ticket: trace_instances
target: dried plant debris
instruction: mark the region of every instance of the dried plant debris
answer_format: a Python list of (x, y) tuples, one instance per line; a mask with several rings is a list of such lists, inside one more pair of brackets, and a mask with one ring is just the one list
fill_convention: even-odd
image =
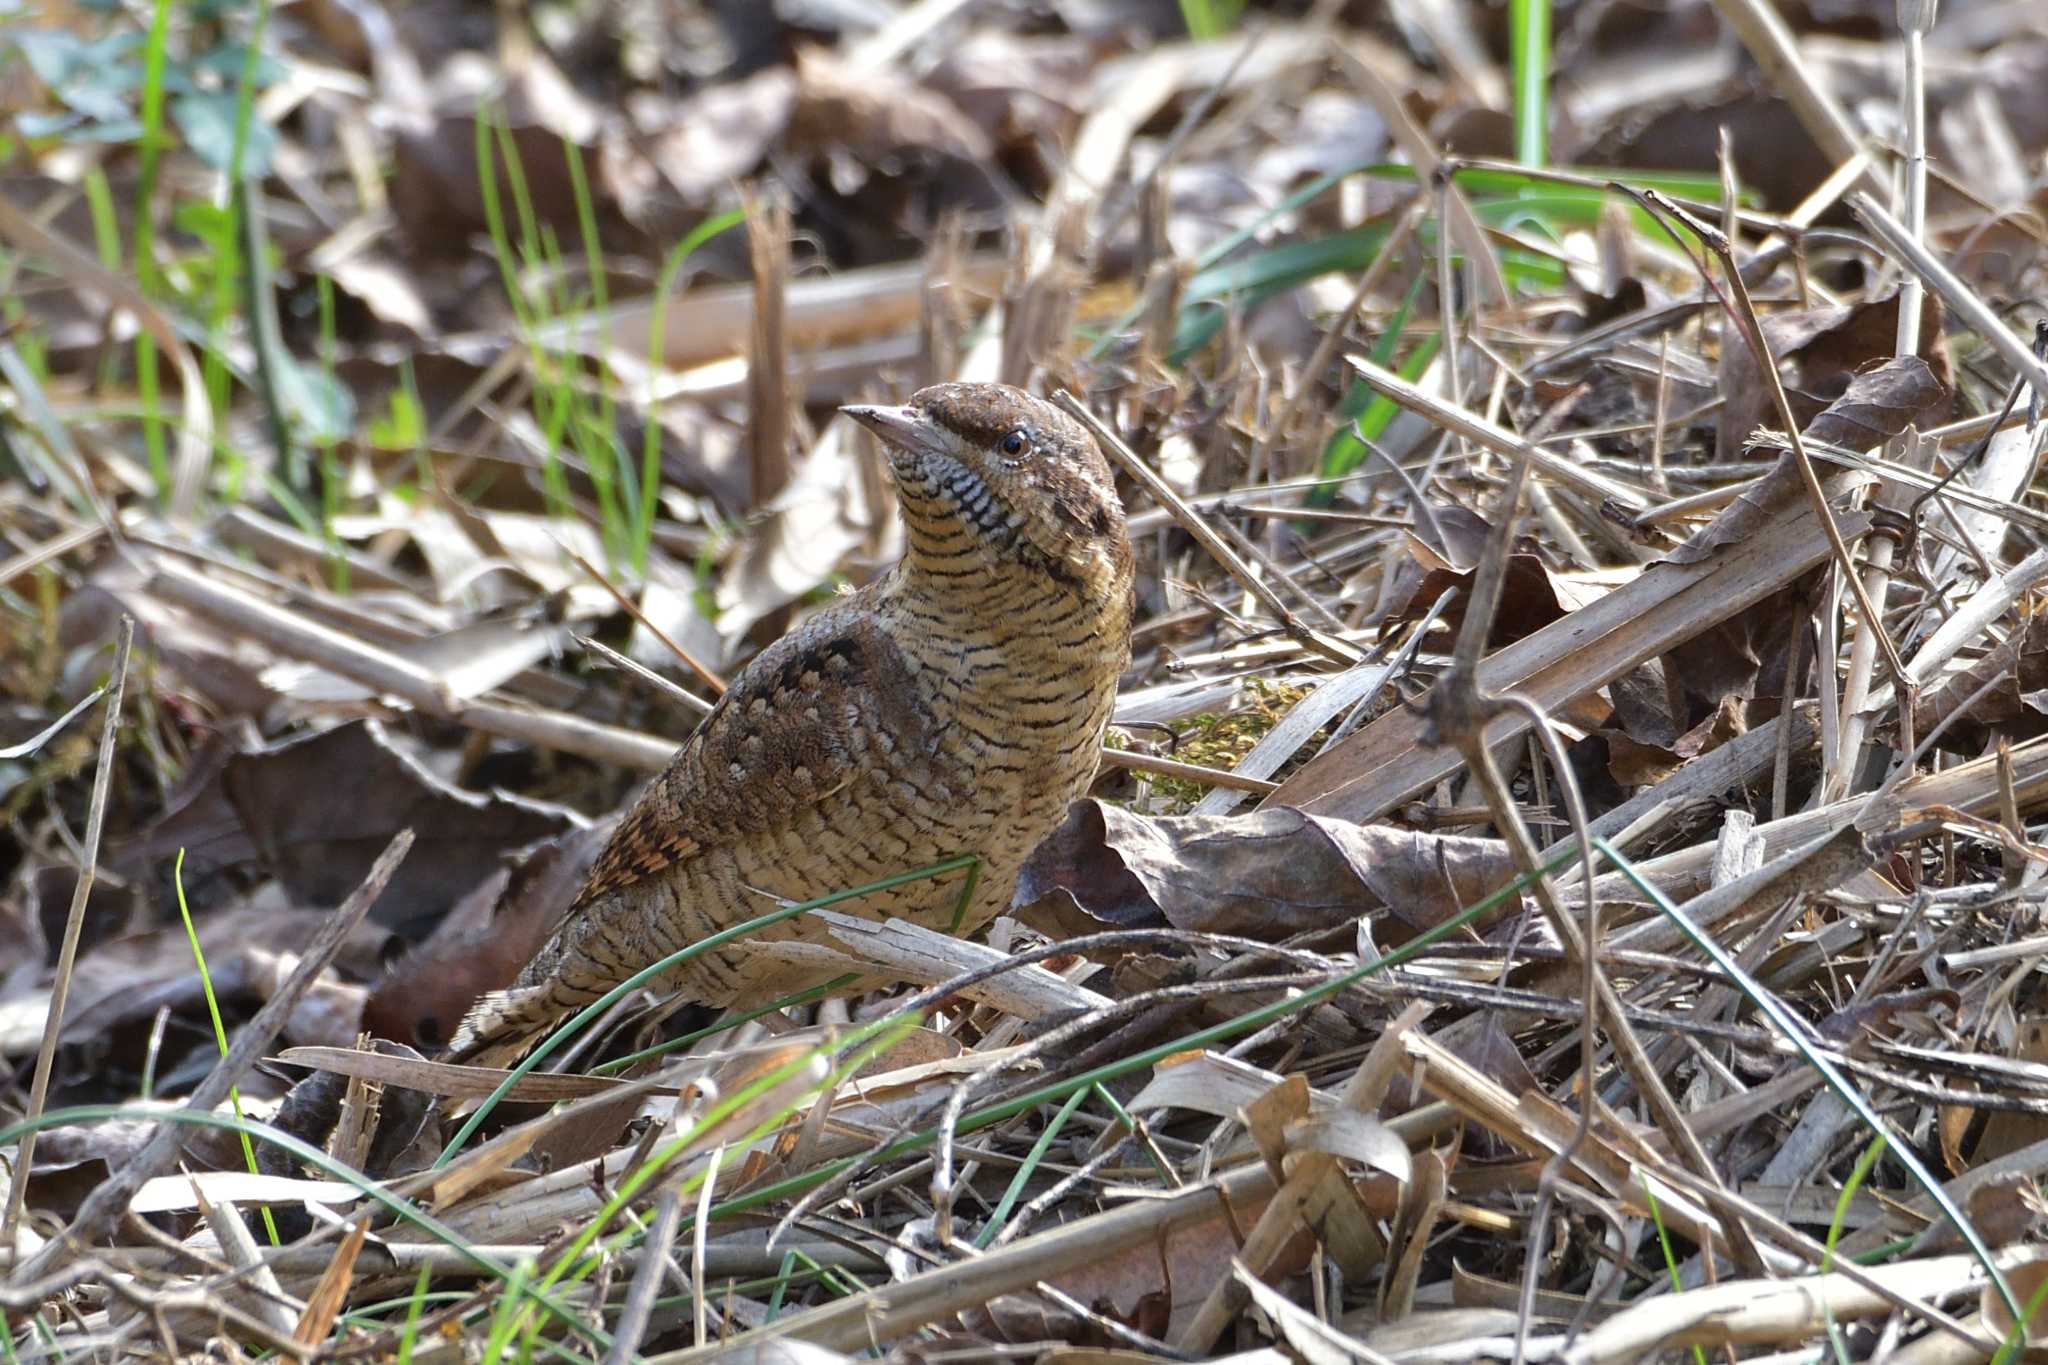
[[(1556, 1361), (2016, 1359), (2048, 1349), (2036, 1293), (2048, 1275), (2048, 924), (2048, 422), (2048, 30), (2029, 4), (1657, 6), (881, 2), (493, 7), (223, 3), (206, 9), (46, 5), (0, 29), (0, 1141), (0, 1358)], [(887, 462), (839, 409), (954, 378), (1064, 392), (1117, 439), (1136, 567), (1134, 640), (1097, 776), (976, 935), (870, 917), (856, 896), (720, 948), (830, 985), (717, 1010), (636, 981), (503, 1071), (450, 1060), (457, 1025), (559, 929), (619, 813), (758, 652), (904, 552)], [(905, 875), (964, 882), (971, 851)]]
[(1076, 803), (1064, 824), (1040, 844), (1019, 881), (1016, 897), (1019, 908), (1060, 892), (1105, 926), (1174, 928), (1281, 942), (1300, 934), (1348, 926), (1376, 909), (1390, 913), (1414, 930), (1427, 930), (1512, 883), (1516, 871), (1497, 841), (1348, 824), (1273, 805), (1243, 816), (1146, 817), (1093, 800)]

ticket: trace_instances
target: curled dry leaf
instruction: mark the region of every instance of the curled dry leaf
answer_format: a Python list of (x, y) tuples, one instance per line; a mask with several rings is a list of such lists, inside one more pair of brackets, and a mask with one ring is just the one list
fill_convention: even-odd
[(1372, 1359), (1373, 1353), (1263, 1281), (1240, 1261), (1234, 1260), (1231, 1269), (1233, 1278), (1249, 1297), (1251, 1302), (1267, 1319), (1292, 1356), (1310, 1365), (1347, 1365)]
[(645, 227), (668, 220), (656, 211), (671, 202), (686, 211), (702, 211), (731, 183), (753, 172), (786, 129), (796, 100), (797, 78), (787, 67), (771, 67), (736, 81), (713, 85), (677, 103), (650, 92), (635, 92), (625, 103), (634, 133), (612, 130), (601, 145), (600, 165), (627, 215)]
[(2010, 740), (2029, 739), (2048, 730), (2048, 628), (2037, 614), (1966, 668), (1946, 675), (1939, 684), (1921, 693), (1913, 715), (1916, 732), (1924, 736), (1946, 722), (1945, 744), (1973, 752), (1982, 748), (1986, 730), (1994, 730)]
[[(100, 945), (77, 960), (65, 1022), (58, 1078), (81, 1088), (80, 1097), (100, 1098), (137, 1078), (148, 1060), (156, 1014), (168, 1008), (175, 1021), (156, 1045), (158, 1085), (180, 1085), (186, 1066), (202, 1071), (218, 1058), (217, 1043), (205, 1019), (210, 995), (232, 1022), (248, 1005), (268, 1000), (332, 912), (288, 909), (277, 895), (259, 895), (231, 908), (218, 908), (196, 920), (196, 931), (208, 970), (202, 978), (184, 927), (177, 921)], [(361, 987), (330, 979), (319, 980), (301, 999), (285, 1027), (292, 1040), (306, 1043), (352, 1041), (361, 1011)], [(367, 924), (354, 934), (337, 957), (353, 973), (364, 973), (375, 963), (387, 933)]]
[(950, 46), (926, 79), (929, 89), (947, 98), (991, 139), (1011, 150), (1035, 150), (1041, 137), (1054, 146), (1064, 144), (1079, 121), (1085, 102), (1090, 56), (1086, 42), (1067, 36), (1026, 36), (993, 28), (974, 31)]
[[(1098, 1315), (1162, 1339), (1175, 1339), (1215, 1283), (1228, 1276), (1238, 1242), (1232, 1218), (1248, 1224), (1265, 1212), (1266, 1200), (1231, 1207), (1231, 1219), (1210, 1219), (1164, 1233), (1156, 1247), (1137, 1253), (1099, 1259), (1088, 1265), (1047, 1278), (1049, 1283)], [(963, 1324), (1004, 1341), (1062, 1340), (1079, 1343), (1117, 1344), (1096, 1326), (1035, 1298), (1006, 1294), (981, 1309), (961, 1314)], [(1314, 1244), (1305, 1233), (1290, 1247), (1280, 1272), (1296, 1273), (1308, 1263)]]
[(1404, 539), (1414, 559), (1427, 570), (1446, 570), (1459, 575), (1468, 574), (1479, 565), (1494, 530), (1494, 524), (1468, 509), (1454, 504), (1425, 504), (1418, 508), (1413, 526), (1404, 529)]
[(719, 630), (729, 647), (735, 646), (758, 621), (826, 581), (846, 557), (865, 544), (881, 526), (895, 527), (887, 509), (872, 500), (859, 470), (856, 439), (846, 419), (832, 422), (774, 499), (743, 550), (728, 565), (717, 592)]
[(1851, 376), (1846, 390), (1809, 424), (1803, 434), (1809, 439), (1860, 450), (1875, 447), (1904, 431), (1906, 427), (1948, 400), (1951, 391), (1918, 356), (1900, 356)]
[(59, 613), (58, 644), (66, 652), (97, 653), (114, 634), (123, 614), (137, 620), (137, 644), (181, 686), (227, 717), (259, 715), (276, 697), (256, 676), (265, 660), (255, 648), (230, 638), (201, 619), (161, 601), (143, 589), (150, 570), (139, 556), (116, 556), (94, 569), (89, 583), (66, 598)]
[[(41, 966), (54, 966), (80, 876), (76, 868), (59, 865), (37, 869), (23, 883), (24, 900), (18, 912), (24, 930), (15, 946), (24, 963), (32, 961)], [(95, 878), (87, 894), (79, 929), (79, 950), (87, 952), (124, 934), (134, 932), (147, 917), (132, 888), (118, 887), (101, 878)]]
[[(1897, 1038), (1916, 1020), (1935, 1010), (1946, 1010), (1952, 1014), (1960, 1010), (1963, 1001), (1954, 989), (1928, 987), (1919, 989), (1888, 992), (1870, 999), (1853, 1002), (1821, 1019), (1816, 1026), (1817, 1033), (1823, 1038), (1846, 1046), (1867, 1037)], [(2048, 1053), (2028, 1053), (2033, 1060), (2048, 1060)]]
[[(1673, 719), (1685, 731), (1713, 716), (1729, 699), (1781, 693), (1790, 632), (1805, 625), (1804, 604), (1810, 574), (1771, 592), (1746, 610), (1707, 625), (1673, 648), (1663, 662), (1669, 676), (1675, 676), (1684, 695), (1693, 705), (1689, 714)], [(1763, 477), (1744, 490), (1707, 525), (1665, 557), (1676, 565), (1702, 564), (1721, 551), (1759, 537), (1777, 534), (1778, 524), (1809, 497), (1794, 455), (1786, 450)]]
[[(1488, 638), (1488, 648), (1498, 648), (1522, 638), (1604, 596), (1612, 584), (1584, 576), (1562, 577), (1553, 573), (1538, 554), (1518, 551), (1509, 555), (1499, 603)], [(1404, 573), (1389, 599), (1389, 622), (1404, 623), (1423, 619), (1447, 591), (1457, 590), (1451, 604), (1439, 616), (1454, 633), (1462, 623), (1475, 573), (1436, 566), (1417, 577)]]
[[(424, 1135), (438, 1139), (440, 1131), (431, 1094), (401, 1086), (365, 1081), (330, 1071), (315, 1071), (293, 1086), (279, 1107), (273, 1126), (314, 1146), (325, 1146), (344, 1120), (353, 1116), (357, 1129), (367, 1133), (358, 1168), (377, 1179), (396, 1173), (404, 1157)], [(281, 1175), (297, 1174), (297, 1164), (290, 1154), (271, 1144), (257, 1148), (260, 1170)], [(365, 1051), (417, 1061), (422, 1060), (413, 1048), (381, 1039), (372, 1039)], [(360, 1092), (371, 1112), (360, 1116), (347, 1115), (348, 1096)]]
[[(1852, 305), (1838, 305), (1765, 316), (1761, 325), (1775, 359), (1793, 371), (1784, 381), (1790, 406), (1803, 428), (1849, 389), (1852, 379), (1868, 367), (1893, 358), (1899, 305), (1896, 292), (1879, 299)], [(1750, 348), (1737, 337), (1730, 340), (1722, 361), (1722, 392), (1725, 403), (1719, 428), (1717, 459), (1738, 459), (1756, 427), (1779, 425), (1770, 393)], [(1942, 330), (1942, 310), (1935, 295), (1925, 299), (1918, 350), (1940, 392), (1907, 420), (1915, 420), (1924, 428), (1938, 424), (1945, 414), (1953, 384), (1953, 371)]]
[[(502, 792), (486, 794), (455, 787), (402, 749), (380, 723), (366, 720), (232, 754), (220, 764), (217, 795), (204, 788), (190, 794), (187, 803), (230, 812), (240, 830), (219, 829), (203, 857), (188, 861), (187, 878), (220, 874), (230, 864), (254, 862), (280, 879), (292, 899), (302, 905), (335, 905), (361, 882), (379, 848), (399, 829), (410, 828), (433, 856), (408, 859), (378, 901), (372, 917), (381, 924), (432, 923), (456, 899), (493, 871), (500, 854), (581, 825), (581, 818), (561, 807)], [(180, 846), (153, 829), (133, 851), (142, 866), (167, 876), (170, 855)], [(323, 794), (319, 803), (301, 799), (310, 790)]]
[(1317, 1152), (1374, 1169), (1405, 1183), (1412, 1173), (1412, 1157), (1405, 1144), (1371, 1116), (1346, 1108), (1333, 1108), (1327, 1112), (1291, 1122), (1284, 1129), (1288, 1150), (1300, 1152)]
[(796, 151), (845, 151), (872, 163), (907, 152), (926, 152), (978, 162), (988, 159), (993, 149), (989, 139), (949, 98), (893, 70), (857, 67), (818, 48), (800, 52), (796, 65), (796, 92), (787, 136)]
[[(1963, 1140), (1980, 1112), (1970, 1106), (1948, 1105), (1938, 1111), (1945, 1156), (1956, 1173), (1989, 1165), (2048, 1137), (2048, 1118), (2038, 1113), (1999, 1111), (1990, 1112), (1974, 1142), (1966, 1146)], [(2048, 1016), (2029, 1013), (2016, 1019), (2011, 1042), (2003, 1049), (2005, 1057), (2021, 1062), (2048, 1063)], [(2012, 1227), (2012, 1190), (2000, 1197), (1990, 1194), (1991, 1185), (1972, 1192), (1971, 1212), (1981, 1231), (1998, 1224), (2003, 1234), (1992, 1245), (2017, 1239), (2026, 1227)], [(2040, 1196), (2031, 1179), (2023, 1180), (2034, 1207), (2024, 1215), (2028, 1223), (2040, 1213)], [(1980, 1217), (1978, 1197), (1985, 1198)]]
[(1503, 845), (1487, 839), (1428, 834), (1316, 816), (1288, 807), (1269, 807), (1244, 816), (1149, 817), (1093, 799), (1076, 802), (1066, 818), (1026, 861), (1013, 902), (1020, 909), (1061, 893), (1097, 919), (1120, 928), (1167, 924), (1183, 930), (1234, 934), (1274, 941), (1386, 910), (1414, 930), (1429, 928), (1509, 883), (1517, 875)]
[[(1126, 1111), (1135, 1114), (1170, 1108), (1182, 1108), (1219, 1117), (1232, 1117), (1281, 1085), (1284, 1078), (1269, 1070), (1207, 1050), (1167, 1059), (1158, 1066), (1145, 1086), (1125, 1104)], [(1303, 1113), (1320, 1113), (1337, 1103), (1334, 1098), (1320, 1091), (1308, 1090)]]
[[(123, 1107), (126, 1113), (143, 1117), (58, 1125), (42, 1131), (36, 1146), (30, 1188), (33, 1207), (58, 1209), (70, 1216), (78, 1201), (110, 1173), (128, 1165), (162, 1127), (146, 1116), (182, 1109), (182, 1101), (134, 1101)], [(181, 1125), (181, 1160), (188, 1169), (210, 1171), (246, 1169), (244, 1154), (237, 1135), (229, 1129)], [(274, 1103), (245, 1093), (241, 1097), (241, 1114), (251, 1121), (268, 1122)], [(223, 1118), (232, 1118), (232, 1110), (224, 1103), (218, 1111)]]

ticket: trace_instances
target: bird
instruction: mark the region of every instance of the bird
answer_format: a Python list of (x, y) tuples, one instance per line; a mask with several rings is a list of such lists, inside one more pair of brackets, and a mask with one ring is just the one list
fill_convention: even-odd
[[(756, 656), (622, 818), (553, 931), (508, 988), (479, 998), (453, 1040), (451, 1057), (479, 1065), (509, 1065), (560, 1020), (680, 948), (764, 913), (970, 853), (980, 860), (973, 898), (960, 912), (961, 876), (917, 879), (834, 908), (970, 934), (1008, 906), (1024, 858), (1091, 786), (1129, 646), (1135, 603), (1133, 556), (1113, 472), (1087, 428), (1061, 408), (1008, 384), (954, 382), (919, 389), (902, 405), (849, 405), (841, 410), (883, 444), (906, 544), (900, 560), (865, 586), (814, 613)], [(651, 984), (690, 1003), (718, 1008), (758, 1004), (821, 983), (821, 971), (741, 946), (804, 935), (801, 916), (686, 961)]]

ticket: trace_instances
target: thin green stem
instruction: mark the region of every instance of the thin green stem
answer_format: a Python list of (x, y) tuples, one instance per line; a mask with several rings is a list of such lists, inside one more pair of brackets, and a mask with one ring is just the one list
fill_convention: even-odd
[(974, 1239), (974, 1246), (985, 1248), (1007, 1221), (1025, 1189), (1067, 1121), (1091, 1091), (1076, 1089), (1047, 1124), (1017, 1170), (997, 1205)]
[[(1674, 1291), (1682, 1291), (1683, 1285), (1679, 1263), (1652, 1184), (1647, 1178), (1639, 1176), (1639, 1185), (1643, 1192), (1658, 1238), (1670, 1285)], [(1695, 1365), (1707, 1365), (1707, 1358), (1702, 1347), (1696, 1344), (1691, 1348)]]
[[(171, 0), (154, 0), (150, 27), (145, 45), (140, 111), (142, 130), (139, 147), (134, 236), (135, 275), (138, 286), (145, 295), (156, 295), (159, 282), (153, 233), (153, 205), (160, 153), (165, 141), (164, 100)], [(144, 406), (142, 429), (149, 467), (161, 501), (169, 498), (172, 484), (160, 403), (157, 347), (145, 330), (135, 340), (138, 390)]]
[(1509, 8), (1513, 122), (1517, 161), (1538, 168), (1547, 163), (1548, 75), (1550, 60), (1551, 0), (1510, 0)]
[[(217, 998), (189, 907), (182, 881), (182, 870), (186, 850), (181, 846), (174, 861), (173, 877), (175, 894), (181, 918), (200, 977), (220, 1056), (225, 1059), (229, 1051), (229, 1044)], [(247, 1170), (253, 1175), (260, 1172), (248, 1132), (242, 1131), (240, 1139)], [(266, 1205), (260, 1208), (265, 1228), (273, 1248), (282, 1244), (270, 1208)], [(230, 1087), (229, 1094), (232, 1109), (238, 1119), (245, 1119), (240, 1100), (238, 1087)]]
[(632, 563), (636, 573), (646, 573), (659, 484), (661, 427), (658, 418), (658, 401), (652, 390), (655, 377), (663, 371), (668, 304), (679, 271), (692, 254), (712, 238), (744, 222), (744, 210), (738, 209), (702, 221), (669, 252), (659, 275), (650, 313), (647, 411), (643, 429), (638, 507), (639, 517), (633, 529)]
[(431, 1267), (423, 1263), (417, 1277), (414, 1292), (407, 1304), (407, 1311), (400, 1338), (397, 1354), (398, 1365), (410, 1365), (418, 1332), (419, 1323), (431, 1278)]

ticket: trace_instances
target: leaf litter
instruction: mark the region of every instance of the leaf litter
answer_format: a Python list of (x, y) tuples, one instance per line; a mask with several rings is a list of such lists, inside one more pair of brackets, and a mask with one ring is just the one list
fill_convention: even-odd
[[(0, 541), (0, 1168), (7, 1187), (0, 1304), (10, 1358), (482, 1356), (1188, 1360), (1982, 1359), (2048, 1339), (2031, 1302), (2047, 1273), (2048, 1059), (2039, 999), (2048, 789), (2039, 460), (2048, 31), (2027, 7), (1950, 0), (1926, 38), (1927, 209), (1916, 255), (1856, 195), (1893, 181), (1907, 60), (1890, 7), (1799, 11), (1780, 51), (1745, 4), (1561, 8), (1548, 63), (1549, 168), (1518, 165), (1505, 14), (1482, 6), (1279, 6), (1196, 42), (1220, 6), (922, 4), (548, 9), (520, 16), (319, 4), (169, 28), (172, 122), (145, 158), (143, 32), (126, 12), (47, 11), (7, 36), (10, 169)], [(468, 1001), (507, 982), (571, 896), (614, 813), (732, 672), (791, 620), (889, 564), (900, 539), (875, 455), (832, 409), (957, 376), (1067, 390), (1151, 472), (1122, 480), (1141, 568), (1138, 634), (1096, 790), (1041, 847), (985, 944), (816, 909), (790, 944), (839, 988), (722, 1017), (632, 990), (523, 1076), (434, 1061)], [(246, 191), (226, 179), (242, 72), (254, 82)], [(100, 741), (122, 620), (140, 627)], [(135, 363), (138, 317), (180, 386)], [(656, 672), (602, 665), (585, 637)]]

